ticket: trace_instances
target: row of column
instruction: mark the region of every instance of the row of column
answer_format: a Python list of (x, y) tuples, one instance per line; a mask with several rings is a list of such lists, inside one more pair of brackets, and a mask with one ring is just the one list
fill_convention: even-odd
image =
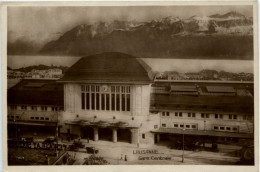
[[(130, 129), (131, 133), (131, 143), (134, 144), (138, 144), (139, 140), (138, 142), (138, 129)], [(116, 128), (112, 128), (112, 140), (115, 144), (117, 141), (117, 130)], [(95, 127), (94, 130), (94, 141), (98, 141), (99, 140), (98, 127)]]

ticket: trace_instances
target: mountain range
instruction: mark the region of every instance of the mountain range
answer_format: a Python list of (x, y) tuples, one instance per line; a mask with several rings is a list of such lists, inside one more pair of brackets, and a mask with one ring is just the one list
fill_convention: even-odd
[(120, 21), (116, 20), (111, 22), (99, 22), (92, 24), (81, 24), (62, 34), (56, 40), (48, 41), (40, 47), (35, 48), (36, 44), (31, 44), (20, 39), (8, 44), (8, 54), (17, 54), (22, 53), (31, 52), (39, 54), (58, 55), (88, 55), (102, 52), (111, 51), (123, 52), (142, 57), (154, 57), (167, 58), (178, 57), (187, 58), (194, 57), (205, 58), (209, 57), (216, 58), (232, 58), (252, 59), (253, 53), (253, 18), (245, 16), (239, 13), (233, 11), (222, 15), (218, 14), (207, 16), (195, 16), (185, 19), (181, 19), (178, 17), (169, 16), (158, 20), (154, 20), (146, 22), (130, 21)]

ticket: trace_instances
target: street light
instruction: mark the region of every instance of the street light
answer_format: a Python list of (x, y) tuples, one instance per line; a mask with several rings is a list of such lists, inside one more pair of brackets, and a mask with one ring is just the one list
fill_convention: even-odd
[(183, 128), (182, 133), (183, 137), (182, 138), (182, 163), (184, 163), (184, 134), (185, 126), (184, 128), (185, 125), (183, 123)]

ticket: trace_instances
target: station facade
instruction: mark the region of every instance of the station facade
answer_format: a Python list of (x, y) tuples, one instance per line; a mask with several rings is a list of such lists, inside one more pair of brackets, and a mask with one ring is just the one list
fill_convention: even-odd
[(61, 132), (79, 135), (83, 138), (96, 140), (109, 140), (114, 142), (121, 141), (135, 144), (144, 143), (149, 143), (153, 141), (153, 135), (150, 131), (150, 128), (159, 125), (159, 115), (150, 114), (150, 91), (153, 80), (153, 75), (150, 68), (142, 61), (132, 56), (120, 53), (105, 53), (82, 58), (70, 68), (62, 79), (58, 81), (64, 84), (64, 112), (61, 121)]
[[(96, 141), (101, 140), (105, 140), (113, 142), (125, 142), (135, 144), (156, 144), (162, 141), (167, 141), (184, 134), (188, 136), (205, 137), (233, 138), (252, 139), (254, 132), (254, 92), (253, 83), (247, 82), (218, 82), (188, 81), (164, 82), (154, 81), (154, 75), (150, 67), (139, 58), (127, 54), (110, 52), (112, 53), (106, 53), (98, 54), (82, 58), (69, 68), (61, 79), (54, 81), (58, 87), (52, 87), (38, 83), (43, 81), (22, 81), (23, 85), (19, 87), (19, 84), (10, 89), (8, 95), (8, 110), (9, 124), (14, 123), (13, 118), (19, 118), (20, 114), (34, 114), (36, 115), (23, 120), (20, 116), (20, 122), (40, 123), (40, 119), (44, 119), (42, 122), (46, 123), (47, 117), (40, 117), (36, 119), (37, 113), (44, 114), (43, 104), (47, 102), (48, 106), (46, 111), (50, 111), (47, 115), (57, 107), (57, 118), (53, 118), (57, 125), (59, 134), (77, 135), (83, 139), (87, 139)], [(18, 93), (13, 91), (19, 89), (19, 94), (29, 89), (31, 90), (38, 90), (41, 102), (36, 100), (28, 102), (26, 95), (23, 99), (17, 98)], [(57, 97), (55, 93), (63, 93)], [(47, 92), (49, 88), (54, 92)], [(35, 105), (38, 110), (32, 109)], [(47, 97), (46, 101), (43, 97)]]

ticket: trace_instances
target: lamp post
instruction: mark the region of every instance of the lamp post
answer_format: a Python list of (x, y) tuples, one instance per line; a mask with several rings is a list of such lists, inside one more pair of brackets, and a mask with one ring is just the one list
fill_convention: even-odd
[(184, 132), (185, 128), (183, 123), (182, 137), (182, 163), (184, 163)]
[(17, 141), (18, 140), (17, 137), (18, 133), (17, 135), (17, 126), (15, 118), (13, 121), (14, 121), (15, 129), (15, 140)]

